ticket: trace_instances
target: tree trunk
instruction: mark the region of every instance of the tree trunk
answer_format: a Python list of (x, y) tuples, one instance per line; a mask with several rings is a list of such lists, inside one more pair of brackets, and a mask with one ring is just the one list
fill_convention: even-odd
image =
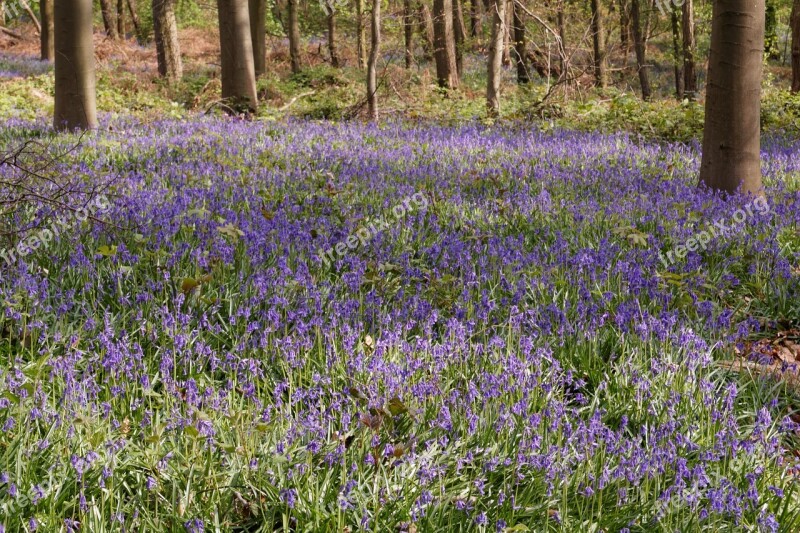
[(695, 65), (695, 45), (693, 0), (686, 0), (682, 6), (683, 50), (683, 54), (684, 92), (685, 96), (691, 100), (695, 100), (697, 89), (697, 77)]
[(643, 100), (649, 101), (651, 97), (651, 89), (648, 72), (649, 68), (646, 62), (646, 36), (642, 30), (642, 24), (640, 8), (640, 0), (631, 0), (631, 18), (638, 75), (639, 77)]
[(764, 0), (715, 0), (713, 7), (711, 41), (705, 109), (705, 122), (700, 182), (714, 189), (731, 193), (738, 190), (756, 194), (762, 194), (760, 159), (760, 97), (764, 39)]
[(434, 30), (434, 53), (437, 78), (439, 86), (450, 89), (457, 88), (459, 83), (455, 49), (455, 44), (453, 28), (452, 5), (452, 0), (433, 0)]
[(266, 0), (249, 0), (249, 6), (250, 28), (253, 51), (255, 73), (257, 77), (266, 73), (266, 16), (267, 6)]
[(465, 45), (467, 31), (464, 21), (462, 5), (462, 0), (452, 0), (454, 28), (454, 37), (456, 61), (457, 72), (459, 80), (463, 74), (463, 53)]
[(146, 36), (143, 34), (142, 29), (137, 12), (136, 8), (136, 4), (135, 0), (127, 0), (127, 4), (131, 19), (138, 42), (142, 43), (146, 40)]
[(113, 39), (117, 39), (118, 34), (117, 29), (117, 25), (112, 7), (111, 0), (100, 0), (100, 4), (102, 17), (105, 31), (108, 36)]
[(336, 11), (333, 0), (325, 0), (324, 7), (326, 14), (327, 30), (328, 48), (331, 60), (331, 66), (338, 69), (340, 65), (336, 43), (336, 18), (335, 20)]
[(405, 62), (405, 68), (410, 69), (413, 63), (413, 40), (414, 18), (412, 4), (412, 0), (404, 0), (403, 7), (403, 26), (404, 30)]
[(526, 84), (530, 81), (529, 72), (526, 59), (527, 58), (525, 24), (522, 15), (521, 9), (512, 1), (510, 8), (513, 10), (513, 31), (514, 35), (513, 50), (513, 58), (516, 64), (517, 70), (517, 82), (520, 84)]
[(254, 111), (257, 106), (256, 86), (249, 18), (248, 0), (217, 0), (219, 21), (221, 60), (222, 97), (228, 105), (231, 111), (239, 112), (246, 111)]
[(487, 75), (487, 109), (489, 117), (495, 117), (499, 116), (500, 107), (499, 96), (502, 63), (503, 41), (505, 20), (506, 0), (494, 0), (489, 10), (492, 14), (491, 39), (489, 51)]
[(684, 99), (684, 87), (683, 72), (681, 67), (682, 59), (682, 51), (680, 39), (681, 28), (679, 7), (673, 6), (671, 10), (671, 24), (672, 30), (674, 75), (675, 81), (676, 98), (680, 101)]
[(117, 0), (117, 14), (116, 18), (117, 22), (117, 33), (120, 38), (125, 39), (127, 34), (127, 30), (125, 22), (125, 0)]
[(560, 58), (560, 62), (561, 72), (566, 75), (568, 68), (566, 53), (566, 36), (565, 23), (564, 4), (564, 0), (559, 0), (557, 11), (557, 22), (559, 37), (561, 40), (561, 50), (563, 55)]
[(53, 61), (55, 56), (54, 31), (53, 0), (40, 0), (40, 11), (41, 25), (42, 29), (40, 34), (41, 54), (41, 60)]
[(368, 110), (369, 116), (371, 120), (377, 120), (378, 116), (377, 87), (377, 63), (380, 51), (381, 37), (381, 15), (380, 11), (381, 5), (381, 0), (373, 0), (372, 6), (371, 23), (371, 47), (368, 61), (367, 72), (367, 88)]
[(792, 92), (800, 92), (800, 0), (794, 0), (791, 18), (792, 52)]
[(470, 36), (473, 38), (477, 37), (479, 32), (480, 26), (480, 0), (470, 0)]
[(626, 58), (625, 63), (627, 66), (627, 58), (630, 50), (631, 34), (630, 12), (626, 0), (618, 0), (617, 5), (619, 10), (620, 24), (620, 37), (621, 47)]
[(95, 65), (93, 43), (92, 12), (93, 0), (56, 0), (54, 7), (55, 39), (55, 95), (54, 128), (58, 130), (89, 129), (97, 127), (95, 72)]
[(175, 15), (175, 0), (152, 0), (153, 26), (157, 55), (158, 69), (159, 75), (173, 83), (181, 79), (183, 75), (183, 68), (178, 37), (177, 21)]
[(364, 69), (366, 64), (366, 39), (363, 15), (363, 0), (355, 0), (356, 20), (356, 24), (358, 67)]
[(605, 88), (608, 83), (606, 64), (606, 60), (604, 18), (601, 0), (591, 0), (593, 47), (595, 85), (601, 88)]
[(423, 2), (421, 2), (419, 11), (420, 15), (420, 32), (423, 37), (423, 46), (425, 53), (425, 59), (428, 61), (432, 60), (434, 56), (435, 44), (434, 27), (432, 15), (427, 5)]
[(300, 37), (298, 15), (298, 0), (288, 0), (287, 4), (288, 18), (288, 33), (291, 63), (291, 69), (294, 74), (299, 73), (301, 69), (300, 46)]
[(512, 43), (513, 21), (513, 11), (512, 6), (507, 5), (515, 0), (506, 0), (505, 18), (504, 25), (503, 42), (502, 65), (508, 67), (511, 63), (511, 49)]

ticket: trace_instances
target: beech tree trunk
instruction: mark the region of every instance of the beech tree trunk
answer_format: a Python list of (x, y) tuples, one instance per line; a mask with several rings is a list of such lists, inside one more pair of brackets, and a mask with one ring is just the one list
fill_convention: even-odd
[(117, 39), (118, 34), (117, 27), (112, 5), (110, 0), (100, 0), (100, 4), (102, 17), (105, 31), (108, 36), (113, 39)]
[(123, 39), (125, 39), (127, 35), (127, 30), (125, 22), (125, 0), (117, 0), (117, 8), (116, 12), (117, 28), (118, 36)]
[(591, 0), (592, 25), (593, 43), (593, 51), (595, 86), (602, 88), (606, 88), (608, 81), (606, 63), (606, 52), (604, 22), (604, 17), (601, 0)]
[(145, 41), (145, 37), (143, 34), (141, 26), (136, 9), (136, 4), (135, 0), (127, 0), (128, 9), (137, 39), (140, 43)]
[(257, 104), (256, 86), (249, 18), (248, 0), (217, 0), (219, 21), (221, 61), (222, 98), (227, 101), (229, 112), (255, 111)]
[(632, 39), (631, 34), (630, 11), (626, 0), (617, 0), (617, 6), (619, 10), (620, 26), (620, 41), (622, 49), (626, 59), (625, 63), (627, 64), (627, 59), (630, 48), (630, 43)]
[(453, 11), (454, 31), (455, 53), (456, 59), (457, 73), (460, 80), (463, 73), (463, 53), (465, 45), (467, 31), (464, 21), (462, 5), (462, 0), (452, 0)]
[(338, 69), (340, 65), (336, 43), (336, 18), (335, 20), (336, 11), (332, 0), (326, 0), (326, 14), (328, 46), (331, 62), (331, 66)]
[(459, 83), (457, 64), (455, 50), (455, 41), (453, 27), (453, 13), (452, 0), (433, 0), (434, 52), (438, 85), (450, 89), (457, 88)]
[[(512, 43), (513, 21), (513, 10), (511, 5), (506, 5), (503, 39), (503, 47), (502, 64), (508, 67), (511, 63), (511, 49)], [(507, 4), (515, 0), (506, 0)]]
[(381, 11), (381, 0), (373, 0), (372, 4), (371, 23), (371, 46), (367, 68), (367, 88), (368, 110), (369, 116), (371, 120), (378, 120), (377, 83), (377, 63), (380, 51), (381, 37)]
[(490, 117), (495, 117), (499, 116), (500, 108), (499, 95), (501, 75), (505, 18), (506, 0), (493, 0), (490, 9), (492, 15), (491, 38), (489, 51), (487, 75), (487, 112)]
[(413, 60), (413, 41), (414, 19), (414, 15), (412, 5), (412, 0), (404, 0), (403, 7), (403, 20), (405, 55), (405, 68), (409, 70), (412, 66)]
[(792, 92), (800, 92), (800, 0), (794, 0), (791, 18), (792, 52), (792, 57), (791, 61), (792, 65)]
[(561, 72), (566, 75), (568, 68), (566, 53), (566, 36), (565, 23), (564, 4), (564, 0), (559, 0), (557, 10), (557, 22), (559, 37), (561, 40), (561, 48), (565, 54), (560, 56), (560, 62)]
[(697, 76), (695, 64), (695, 48), (694, 17), (693, 0), (685, 0), (682, 9), (683, 56), (684, 92), (685, 96), (691, 100), (695, 99), (697, 91)]
[(54, 126), (56, 130), (90, 129), (97, 127), (95, 72), (95, 65), (93, 43), (92, 12), (93, 0), (55, 0), (54, 7), (55, 46), (55, 95)]
[(631, 0), (631, 19), (634, 41), (635, 52), (637, 63), (637, 68), (643, 100), (649, 101), (651, 97), (651, 88), (649, 80), (649, 67), (646, 62), (646, 35), (642, 28), (642, 20), (640, 8), (640, 0)]
[(700, 182), (711, 188), (731, 193), (739, 190), (750, 193), (762, 194), (760, 159), (760, 97), (764, 41), (765, 7), (764, 0), (715, 0), (713, 7), (711, 41), (705, 109), (705, 122)]
[(266, 0), (249, 0), (250, 31), (253, 50), (254, 67), (256, 76), (264, 75), (266, 71), (266, 16), (267, 6)]
[(434, 55), (435, 46), (434, 27), (432, 15), (427, 5), (421, 1), (419, 10), (420, 20), (420, 32), (423, 37), (423, 46), (425, 53), (425, 58), (428, 62), (433, 59)]
[(54, 26), (53, 0), (40, 0), (40, 5), (41, 31), (40, 35), (41, 55), (41, 60), (53, 61), (55, 57)]
[(363, 17), (363, 0), (355, 0), (356, 20), (357, 50), (357, 59), (359, 68), (365, 68), (366, 64), (366, 39), (364, 22)]
[(153, 26), (157, 55), (158, 69), (159, 75), (174, 83), (183, 77), (183, 68), (178, 37), (177, 21), (175, 15), (175, 0), (152, 0)]
[(513, 58), (516, 64), (517, 70), (517, 82), (520, 84), (526, 84), (530, 81), (529, 72), (527, 64), (527, 47), (524, 21), (522, 15), (521, 9), (512, 1), (510, 8), (513, 10), (513, 32), (514, 36), (513, 43)]
[(299, 73), (301, 69), (300, 46), (300, 37), (298, 15), (298, 0), (288, 0), (287, 4), (288, 18), (288, 34), (291, 64), (291, 69), (294, 74)]
[(672, 30), (674, 75), (676, 96), (677, 100), (683, 100), (684, 96), (684, 85), (683, 72), (681, 67), (682, 61), (682, 51), (680, 39), (681, 35), (680, 7), (673, 7), (671, 10), (671, 26)]
[(477, 37), (480, 27), (480, 0), (470, 0), (470, 36), (473, 38)]

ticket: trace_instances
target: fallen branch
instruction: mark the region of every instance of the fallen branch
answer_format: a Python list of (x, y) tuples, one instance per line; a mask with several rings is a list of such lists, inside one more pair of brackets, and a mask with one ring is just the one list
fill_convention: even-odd
[(19, 40), (23, 40), (23, 36), (3, 26), (0, 26), (0, 32), (1, 32), (15, 39)]
[(280, 108), (277, 110), (281, 111), (285, 111), (287, 109), (292, 105), (299, 99), (303, 97), (312, 95), (317, 91), (311, 91), (305, 92), (295, 96), (290, 101)]
[(39, 35), (41, 34), (41, 25), (38, 19), (33, 11), (25, 0), (19, 0), (20, 4), (29, 16), (34, 24)]

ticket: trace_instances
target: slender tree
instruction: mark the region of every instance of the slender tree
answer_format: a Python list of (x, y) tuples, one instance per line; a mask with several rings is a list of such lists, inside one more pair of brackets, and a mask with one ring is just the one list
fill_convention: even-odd
[(288, 18), (288, 34), (290, 54), (292, 72), (296, 74), (301, 71), (300, 44), (300, 38), (298, 14), (298, 0), (288, 0), (287, 4)]
[(55, 95), (54, 126), (56, 130), (89, 129), (97, 127), (95, 71), (92, 24), (92, 0), (55, 0), (54, 7), (55, 50)]
[(682, 29), (683, 53), (684, 94), (689, 100), (694, 100), (697, 92), (697, 77), (695, 65), (695, 50), (694, 17), (693, 0), (685, 0), (682, 9)]
[(631, 18), (638, 75), (639, 77), (643, 100), (648, 101), (651, 97), (652, 92), (649, 80), (649, 67), (646, 60), (647, 32), (643, 28), (643, 24), (640, 6), (640, 0), (631, 0)]
[(765, 0), (765, 49), (767, 56), (771, 59), (776, 60), (780, 58), (780, 49), (777, 32), (777, 9), (776, 0)]
[(699, 182), (714, 189), (730, 192), (739, 191), (762, 194), (760, 160), (760, 98), (762, 67), (764, 48), (764, 0), (715, 0), (713, 7), (703, 147)]
[(100, 0), (100, 4), (102, 17), (105, 31), (108, 36), (113, 39), (117, 39), (118, 33), (117, 23), (111, 2), (111, 0)]
[(463, 74), (463, 53), (466, 42), (466, 38), (467, 32), (464, 20), (462, 4), (462, 0), (452, 0), (453, 12), (453, 17), (454, 39), (457, 71), (459, 79)]
[(372, 5), (371, 22), (370, 26), (371, 30), (371, 45), (367, 68), (367, 89), (368, 111), (371, 120), (377, 120), (378, 116), (377, 83), (377, 64), (380, 51), (381, 37), (381, 0), (373, 0)]
[(500, 106), (499, 96), (501, 75), (503, 47), (503, 39), (505, 20), (506, 0), (493, 0), (489, 10), (492, 15), (491, 38), (489, 51), (487, 75), (487, 109), (489, 117), (495, 117), (499, 116)]
[(684, 82), (682, 64), (681, 30), (680, 11), (680, 7), (674, 6), (670, 9), (671, 19), (672, 36), (673, 52), (673, 61), (676, 97), (679, 101), (684, 98)]
[(326, 16), (328, 47), (331, 60), (331, 66), (335, 68), (339, 68), (340, 64), (336, 42), (336, 11), (333, 0), (325, 0), (324, 3)]
[(53, 0), (40, 0), (40, 5), (41, 31), (40, 35), (41, 55), (41, 60), (53, 61), (55, 57), (54, 26)]
[(561, 41), (561, 46), (562, 54), (560, 54), (560, 65), (562, 73), (567, 73), (568, 67), (566, 53), (566, 31), (564, 7), (564, 0), (558, 0), (557, 9), (557, 26), (559, 37)]
[(183, 68), (178, 37), (177, 21), (175, 14), (175, 0), (152, 0), (153, 28), (157, 53), (158, 73), (172, 83), (179, 80), (183, 77)]
[(620, 39), (621, 47), (626, 58), (626, 64), (627, 62), (627, 57), (629, 53), (632, 38), (629, 3), (625, 0), (617, 0), (617, 7), (619, 11), (620, 25)]
[(267, 4), (266, 0), (249, 0), (250, 29), (254, 60), (254, 65), (256, 76), (260, 76), (266, 73), (266, 24)]
[(453, 13), (452, 0), (433, 0), (434, 52), (438, 84), (445, 88), (458, 88), (459, 82), (455, 49), (455, 41), (453, 27)]
[(595, 83), (596, 87), (605, 88), (608, 83), (606, 60), (606, 51), (604, 21), (603, 9), (601, 0), (591, 0), (593, 48), (594, 71)]
[(229, 104), (229, 109), (237, 112), (245, 109), (253, 112), (257, 106), (256, 84), (250, 28), (249, 13), (247, 0), (217, 0), (220, 36), (222, 96)]
[(420, 32), (423, 38), (423, 47), (425, 54), (425, 60), (429, 61), (433, 59), (434, 55), (435, 46), (434, 27), (432, 14), (425, 2), (420, 2), (419, 13)]
[(800, 0), (794, 0), (791, 17), (792, 51), (792, 92), (800, 92)]
[(520, 84), (527, 84), (530, 80), (527, 62), (527, 47), (524, 21), (522, 11), (513, 0), (510, 7), (513, 11), (513, 34), (514, 34), (512, 55), (517, 67), (517, 82)]
[(117, 33), (120, 38), (125, 39), (127, 34), (126, 22), (125, 11), (125, 0), (117, 0), (116, 18), (117, 22)]
[(411, 69), (413, 62), (413, 43), (414, 21), (414, 16), (412, 4), (412, 0), (403, 0), (403, 18), (404, 40), (404, 45), (405, 69)]
[(355, 0), (356, 22), (357, 48), (357, 55), (358, 67), (363, 69), (366, 65), (366, 59), (367, 55), (366, 48), (366, 40), (363, 11), (363, 0)]
[(127, 5), (136, 37), (139, 42), (143, 42), (146, 40), (146, 36), (144, 35), (142, 26), (139, 19), (136, 6), (136, 0), (127, 0)]
[(470, 0), (470, 37), (474, 38), (477, 37), (480, 29), (480, 14), (481, 4), (480, 0)]
[(509, 2), (513, 2), (515, 0), (507, 0), (507, 4), (505, 12), (505, 21), (503, 27), (504, 28), (503, 37), (502, 65), (507, 66), (511, 65), (511, 50), (513, 38), (512, 36), (513, 30), (513, 10), (511, 5), (508, 5)]

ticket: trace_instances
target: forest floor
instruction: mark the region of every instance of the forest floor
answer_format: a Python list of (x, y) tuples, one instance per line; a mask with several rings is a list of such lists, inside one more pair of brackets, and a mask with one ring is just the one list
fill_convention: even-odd
[[(197, 38), (185, 84), (170, 89), (154, 78), (151, 52), (130, 44), (98, 43), (101, 126), (92, 133), (55, 135), (48, 124), (53, 69), (17, 52), (0, 59), (0, 110), (3, 152), (20, 149), (0, 167), (2, 214), (0, 277), (0, 521), (5, 531), (477, 531), (797, 531), (800, 527), (800, 392), (797, 377), (800, 311), (800, 143), (791, 126), (795, 102), (776, 90), (767, 96), (763, 164), (768, 199), (723, 198), (698, 188), (697, 103), (643, 104), (619, 91), (561, 105), (559, 114), (526, 123), (522, 96), (509, 99), (505, 119), (492, 123), (481, 119), (480, 76), (466, 77), (463, 91), (414, 96), (414, 106), (377, 124), (341, 119), (357, 100), (355, 70), (311, 66), (302, 77), (264, 77), (258, 86), (270, 96), (258, 114), (245, 120), (216, 114), (212, 52)], [(580, 122), (606, 128), (603, 133), (564, 129)], [(430, 73), (412, 79), (400, 69), (405, 84), (428, 85)], [(17, 179), (28, 189), (22, 199), (8, 184)]]

